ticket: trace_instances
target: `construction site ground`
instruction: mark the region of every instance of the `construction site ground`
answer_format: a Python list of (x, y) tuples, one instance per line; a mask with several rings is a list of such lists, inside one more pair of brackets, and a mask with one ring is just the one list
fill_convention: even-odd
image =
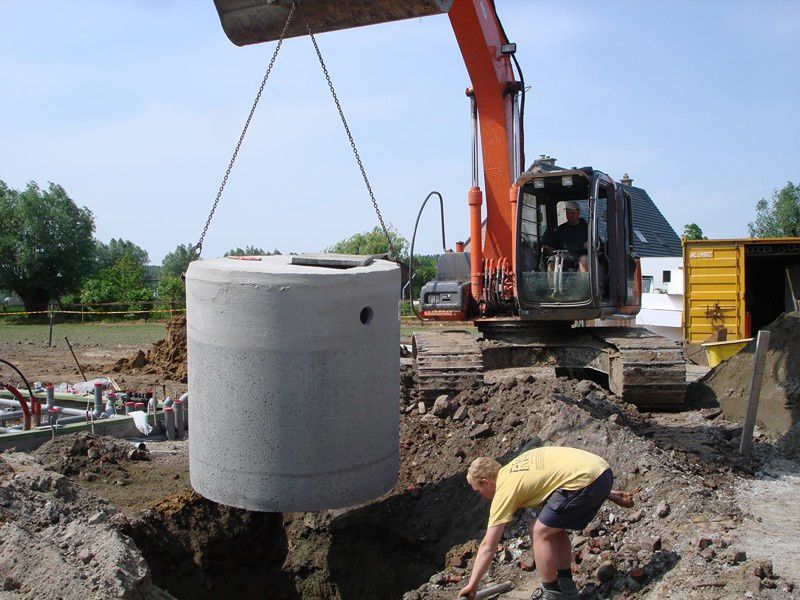
[[(454, 598), (465, 581), (485, 526), (489, 504), (472, 491), (463, 477), (471, 459), (484, 454), (506, 461), (522, 449), (542, 444), (571, 445), (599, 453), (613, 466), (618, 487), (636, 491), (636, 506), (630, 510), (607, 504), (588, 528), (573, 535), (576, 579), (585, 598), (800, 598), (800, 561), (797, 554), (797, 533), (800, 529), (800, 466), (795, 455), (786, 452), (779, 434), (757, 429), (753, 458), (743, 459), (737, 453), (741, 424), (725, 420), (719, 409), (707, 403), (674, 413), (643, 413), (619, 402), (598, 384), (557, 378), (549, 369), (517, 369), (487, 373), (487, 385), (421, 408), (414, 394), (410, 360), (403, 358), (399, 402), (401, 466), (397, 484), (389, 493), (363, 506), (325, 512), (292, 514), (254, 513), (217, 505), (190, 491), (187, 440), (148, 442), (144, 451), (127, 442), (81, 434), (58, 438), (31, 453), (0, 453), (0, 597), (41, 598), (106, 597), (143, 598)], [(186, 390), (186, 384), (147, 367), (110, 370), (122, 358), (132, 359), (148, 344), (77, 344), (75, 351), (88, 377), (112, 376), (121, 387), (155, 387), (173, 396)], [(516, 588), (504, 598), (527, 598), (539, 583), (526, 531), (534, 515), (526, 510), (506, 530), (501, 549), (484, 583), (512, 580)], [(0, 357), (10, 360), (34, 381), (75, 381), (77, 370), (66, 348), (0, 341)]]

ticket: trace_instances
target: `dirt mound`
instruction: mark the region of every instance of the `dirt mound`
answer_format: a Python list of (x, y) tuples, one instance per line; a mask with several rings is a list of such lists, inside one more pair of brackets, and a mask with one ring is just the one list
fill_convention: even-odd
[(166, 497), (123, 527), (123, 532), (131, 537), (142, 551), (151, 568), (154, 580), (179, 599), (230, 598), (277, 598), (290, 597), (287, 580), (280, 570), (287, 552), (287, 544), (280, 514), (251, 512), (214, 503), (189, 490)]
[(97, 436), (87, 432), (81, 432), (77, 434), (58, 437), (44, 444), (34, 451), (33, 455), (45, 469), (88, 482), (99, 480), (111, 481), (119, 485), (126, 485), (131, 476), (125, 464), (135, 461), (149, 460), (149, 452), (135, 447), (128, 443), (112, 437)]
[[(541, 379), (525, 374), (436, 401), (436, 408), (420, 406), (406, 390), (400, 423), (401, 463), (398, 483), (391, 492), (371, 504), (351, 510), (287, 515), (283, 517), (289, 550), (282, 572), (292, 579), (293, 593), (274, 597), (329, 598), (453, 598), (468, 573), (474, 553), (471, 549), (484, 532), (488, 507), (468, 486), (464, 478), (468, 464), (477, 455), (491, 455), (505, 462), (521, 451), (541, 444), (572, 445), (596, 452), (613, 464), (619, 487), (640, 489), (634, 510), (606, 508), (575, 541), (576, 578), (589, 600), (621, 593), (629, 597), (642, 597), (657, 590), (669, 597), (731, 597), (744, 594), (747, 585), (780, 592), (788, 584), (772, 575), (757, 578), (734, 536), (741, 517), (730, 495), (734, 469), (753, 470), (731, 452), (736, 425), (697, 414), (698, 424), (664, 426), (630, 407), (617, 405), (606, 391), (589, 382)], [(533, 588), (529, 571), (533, 568), (527, 529), (534, 515), (526, 510), (509, 526), (490, 578), (515, 580), (523, 590)]]
[[(784, 314), (764, 328), (772, 333), (766, 360), (758, 414), (760, 424), (770, 430), (785, 432), (800, 421), (800, 311)], [(690, 386), (686, 399), (695, 405), (708, 406), (719, 404), (729, 418), (743, 419), (749, 390), (755, 347), (755, 339), (738, 354), (712, 370), (698, 382)]]
[(115, 522), (120, 515), (113, 506), (92, 496), (73, 484), (63, 475), (47, 471), (26, 454), (5, 454), (0, 457), (0, 597), (48, 599), (65, 598), (121, 598), (141, 600), (165, 600), (172, 597), (152, 584), (148, 567), (141, 553), (116, 527)]
[(141, 368), (143, 373), (154, 373), (185, 384), (188, 380), (187, 375), (187, 358), (186, 321), (185, 316), (176, 316), (169, 321), (166, 327), (166, 334), (164, 338), (154, 343), (146, 354), (141, 350), (134, 356), (130, 358), (122, 358), (112, 365), (106, 369), (115, 372), (126, 372)]

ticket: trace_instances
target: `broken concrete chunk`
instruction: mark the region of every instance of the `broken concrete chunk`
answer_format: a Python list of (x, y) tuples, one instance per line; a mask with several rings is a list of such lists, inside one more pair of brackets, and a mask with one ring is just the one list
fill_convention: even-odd
[(449, 397), (445, 394), (436, 398), (432, 408), (432, 413), (436, 416), (442, 418), (446, 416), (450, 408)]
[(460, 421), (464, 420), (467, 416), (467, 410), (465, 406), (461, 405), (456, 410), (453, 416), (453, 421)]
[(482, 438), (491, 436), (492, 432), (491, 427), (487, 424), (483, 423), (476, 426), (470, 433), (470, 437), (475, 438)]
[(603, 582), (603, 583), (611, 581), (615, 577), (616, 573), (616, 568), (612, 562), (608, 561), (602, 564), (597, 570), (596, 575), (599, 581)]
[(670, 514), (671, 508), (669, 504), (665, 500), (658, 505), (656, 513), (659, 518), (664, 518)]
[(423, 415), (426, 414), (427, 410), (424, 402), (420, 401), (417, 405), (417, 409), (419, 414)]

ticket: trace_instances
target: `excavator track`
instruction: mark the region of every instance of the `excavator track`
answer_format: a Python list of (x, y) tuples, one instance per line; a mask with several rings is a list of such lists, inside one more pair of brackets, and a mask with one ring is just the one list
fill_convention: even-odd
[(686, 371), (684, 351), (680, 344), (643, 328), (623, 327), (540, 328), (523, 322), (508, 320), (481, 323), (484, 339), (479, 340), (466, 331), (427, 332), (415, 333), (413, 340), (415, 374), (421, 399), (431, 401), (441, 394), (453, 395), (465, 389), (484, 384), (484, 370), (526, 366), (547, 366), (559, 368), (573, 374), (589, 371), (607, 375), (610, 392), (642, 409), (666, 409), (677, 408), (683, 405), (686, 388)]
[(483, 385), (484, 381), (484, 369), (481, 349), (475, 337), (468, 332), (462, 331), (424, 332), (415, 333), (412, 338), (414, 367), (418, 393), (423, 401), (432, 401), (441, 394), (453, 395), (465, 389)]
[(670, 340), (643, 328), (624, 327), (588, 328), (592, 335), (610, 345), (610, 358), (609, 387), (612, 392), (640, 408), (651, 409), (663, 409), (676, 408), (683, 405), (686, 389), (686, 361), (683, 347), (680, 343)]

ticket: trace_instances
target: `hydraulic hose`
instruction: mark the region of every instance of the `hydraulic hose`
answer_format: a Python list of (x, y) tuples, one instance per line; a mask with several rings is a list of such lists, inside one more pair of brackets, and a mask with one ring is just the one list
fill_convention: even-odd
[(415, 240), (420, 219), (423, 211), (429, 199), (434, 195), (438, 197), (440, 205), (441, 226), (442, 246), (443, 253), (447, 251), (446, 247), (445, 232), (444, 211), (443, 196), (437, 191), (432, 191), (427, 195), (418, 212), (415, 223), (411, 242), (408, 266), (409, 270), (409, 279), (407, 285), (409, 289), (409, 297), (412, 309), (416, 317), (420, 320), (420, 316), (414, 304), (414, 300), (411, 294), (413, 277), (413, 264)]

